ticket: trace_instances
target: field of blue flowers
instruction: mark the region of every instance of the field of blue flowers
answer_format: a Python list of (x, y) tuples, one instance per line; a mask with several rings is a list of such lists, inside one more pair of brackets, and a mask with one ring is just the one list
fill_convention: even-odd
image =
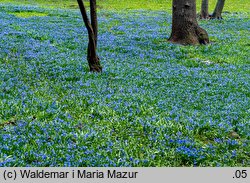
[[(79, 11), (41, 8), (34, 6), (18, 6), (1, 4), (0, 9), (0, 156), (0, 166), (136, 166), (250, 166), (250, 75), (249, 32), (250, 28), (249, 13), (224, 13), (224, 20), (200, 21), (200, 25), (208, 31), (212, 44), (205, 46), (180, 46), (167, 42), (171, 29), (171, 14), (161, 11), (132, 10), (121, 12), (99, 10), (99, 21), (98, 54), (104, 69), (102, 74), (89, 73), (86, 59), (87, 35)], [(231, 132), (237, 132), (238, 136), (233, 136)]]

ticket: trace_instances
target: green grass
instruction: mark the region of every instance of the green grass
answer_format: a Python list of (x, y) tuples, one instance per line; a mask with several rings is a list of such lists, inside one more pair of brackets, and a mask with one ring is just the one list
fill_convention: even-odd
[[(136, 10), (140, 9), (153, 10), (162, 10), (171, 11), (171, 5), (172, 1), (170, 0), (132, 0), (134, 1), (126, 0), (97, 0), (97, 2), (99, 9), (112, 10)], [(20, 4), (38, 5), (43, 7), (60, 8), (78, 8), (77, 1), (75, 0), (0, 0), (0, 3), (10, 3), (17, 4), (22, 5)], [(250, 5), (249, 0), (233, 0), (229, 1), (226, 1), (224, 11), (235, 12), (245, 12), (250, 10)], [(210, 12), (212, 12), (215, 6), (216, 2), (216, 0), (210, 0), (209, 3), (209, 8)], [(201, 9), (200, 8), (201, 0), (197, 0), (197, 10)], [(89, 3), (85, 0), (87, 6)]]
[(35, 17), (39, 17), (48, 16), (48, 14), (46, 13), (32, 12), (27, 12), (23, 11), (25, 12), (18, 12), (10, 13), (18, 17), (25, 18)]

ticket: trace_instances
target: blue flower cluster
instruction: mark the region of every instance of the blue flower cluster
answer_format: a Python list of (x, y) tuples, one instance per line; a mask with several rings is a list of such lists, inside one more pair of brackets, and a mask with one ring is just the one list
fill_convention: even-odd
[[(226, 15), (224, 21), (205, 21), (200, 23), (208, 32), (213, 43), (207, 46), (195, 47), (175, 45), (166, 41), (170, 33), (171, 18), (169, 13), (143, 10), (123, 12), (99, 11), (99, 23), (98, 54), (104, 69), (102, 74), (89, 73), (86, 58), (87, 41), (88, 37), (79, 12), (75, 10), (57, 10), (45, 9), (29, 6), (0, 5), (0, 119), (0, 166), (193, 166), (250, 166), (250, 59), (248, 48), (249, 14)], [(16, 15), (21, 12), (43, 13), (48, 16), (23, 18)], [(240, 137), (236, 139), (229, 134), (235, 130)], [(243, 18), (239, 22), (238, 17)]]

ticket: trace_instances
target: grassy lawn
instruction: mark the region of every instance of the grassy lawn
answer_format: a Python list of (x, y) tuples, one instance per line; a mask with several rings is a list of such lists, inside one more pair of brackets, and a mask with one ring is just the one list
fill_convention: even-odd
[[(99, 9), (112, 10), (136, 10), (140, 9), (149, 10), (164, 10), (171, 11), (171, 6), (172, 0), (135, 0), (131, 1), (125, 0), (97, 0), (97, 3), (99, 7)], [(78, 8), (78, 5), (76, 0), (25, 0), (0, 0), (0, 3), (8, 3), (17, 4), (24, 5), (22, 4), (31, 5), (38, 5), (43, 7), (60, 8), (68, 8), (72, 9)], [(250, 9), (250, 5), (248, 0), (234, 0), (230, 1), (226, 1), (224, 11), (235, 12), (243, 12), (248, 11), (248, 13)], [(210, 0), (209, 3), (209, 8), (210, 12), (212, 12), (214, 8), (217, 1), (215, 0)], [(197, 8), (199, 11), (201, 3), (201, 0), (197, 0)], [(84, 0), (84, 1), (88, 6), (89, 2), (88, 0)]]
[[(249, 6), (247, 1), (233, 1), (227, 2), (223, 20), (199, 21), (200, 25), (208, 31), (212, 44), (205, 46), (182, 46), (172, 44), (166, 41), (171, 32), (171, 17), (170, 11), (171, 1), (146, 1), (140, 4), (138, 0), (132, 2), (108, 0), (99, 1), (99, 33), (98, 54), (104, 69), (102, 74), (89, 73), (86, 59), (87, 35), (78, 10), (74, 9), (76, 5), (75, 1), (62, 1), (64, 6), (58, 6), (58, 1), (8, 1), (2, 0), (0, 6), (0, 125), (0, 166), (250, 166), (250, 101)], [(236, 130), (240, 137), (236, 138), (230, 134)], [(132, 9), (128, 11), (113, 11), (125, 9)]]

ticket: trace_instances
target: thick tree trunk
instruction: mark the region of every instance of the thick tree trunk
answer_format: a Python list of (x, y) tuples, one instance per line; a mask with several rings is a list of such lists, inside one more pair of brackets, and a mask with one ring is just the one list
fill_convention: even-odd
[(99, 57), (98, 57), (96, 52), (97, 38), (97, 25), (96, 6), (96, 1), (94, 0), (90, 0), (91, 24), (88, 18), (86, 10), (84, 4), (82, 0), (77, 0), (82, 16), (83, 20), (88, 32), (89, 40), (88, 48), (87, 53), (87, 58), (89, 65), (90, 71), (95, 72), (101, 72), (102, 70), (102, 68), (100, 64)]
[(213, 19), (222, 19), (222, 14), (221, 16), (222, 12), (225, 2), (225, 0), (218, 0), (214, 11), (211, 17)]
[(200, 28), (196, 19), (196, 1), (194, 0), (173, 0), (173, 8), (172, 27), (172, 31), (171, 35), (169, 39), (170, 42), (186, 45), (206, 44), (210, 43), (209, 42), (208, 34), (207, 33), (204, 29)]
[(208, 0), (202, 0), (201, 8), (200, 17), (202, 19), (209, 19), (208, 3)]

